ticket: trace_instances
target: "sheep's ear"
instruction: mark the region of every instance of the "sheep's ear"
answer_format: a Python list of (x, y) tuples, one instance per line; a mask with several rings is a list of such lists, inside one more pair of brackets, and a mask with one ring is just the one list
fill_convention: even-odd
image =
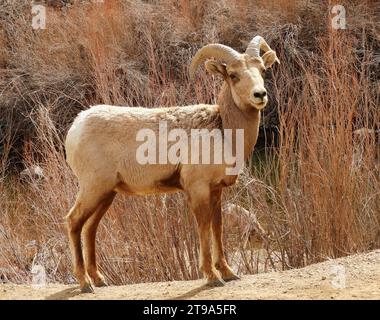
[(222, 77), (225, 78), (227, 77), (226, 65), (218, 62), (214, 60), (209, 60), (205, 62), (205, 66), (208, 72), (212, 73), (212, 74), (224, 76)]
[(279, 65), (280, 63), (280, 62), (276, 55), (275, 51), (271, 50), (269, 51), (267, 51), (262, 57), (265, 67), (268, 68), (272, 67), (272, 66), (276, 61)]

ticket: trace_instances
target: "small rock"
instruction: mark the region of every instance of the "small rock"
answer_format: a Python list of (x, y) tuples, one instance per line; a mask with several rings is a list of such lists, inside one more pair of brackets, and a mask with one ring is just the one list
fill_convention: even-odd
[(324, 276), (323, 275), (321, 279), (323, 280), (326, 280), (326, 277)]

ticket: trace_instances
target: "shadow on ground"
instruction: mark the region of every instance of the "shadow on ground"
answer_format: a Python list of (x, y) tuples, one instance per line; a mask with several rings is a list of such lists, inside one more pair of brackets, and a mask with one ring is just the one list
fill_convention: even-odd
[(205, 291), (215, 288), (216, 287), (208, 284), (205, 284), (197, 288), (191, 290), (183, 294), (176, 297), (173, 297), (167, 300), (182, 300), (189, 299), (202, 292)]
[(53, 294), (45, 298), (45, 300), (66, 300), (70, 298), (78, 295), (81, 294), (80, 287), (74, 287), (72, 288), (68, 288), (66, 289)]

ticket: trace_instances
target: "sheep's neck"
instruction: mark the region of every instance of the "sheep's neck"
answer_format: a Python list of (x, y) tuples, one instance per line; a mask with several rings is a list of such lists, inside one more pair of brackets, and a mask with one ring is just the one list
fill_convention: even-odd
[[(236, 131), (234, 129), (244, 129), (244, 161), (249, 157), (253, 150), (257, 140), (260, 120), (260, 111), (251, 107), (248, 111), (243, 111), (238, 108), (235, 103), (232, 97), (231, 91), (228, 85), (224, 83), (218, 98), (218, 104), (220, 107), (220, 113), (222, 121), (223, 129), (233, 129), (234, 133)], [(233, 147), (235, 151), (235, 144)]]

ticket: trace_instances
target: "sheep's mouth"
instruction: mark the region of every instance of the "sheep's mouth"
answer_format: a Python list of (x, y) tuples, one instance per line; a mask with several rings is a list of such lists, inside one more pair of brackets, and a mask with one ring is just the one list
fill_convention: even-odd
[(265, 107), (267, 103), (266, 101), (263, 101), (259, 103), (255, 103), (253, 104), (256, 109), (260, 110), (264, 108)]

